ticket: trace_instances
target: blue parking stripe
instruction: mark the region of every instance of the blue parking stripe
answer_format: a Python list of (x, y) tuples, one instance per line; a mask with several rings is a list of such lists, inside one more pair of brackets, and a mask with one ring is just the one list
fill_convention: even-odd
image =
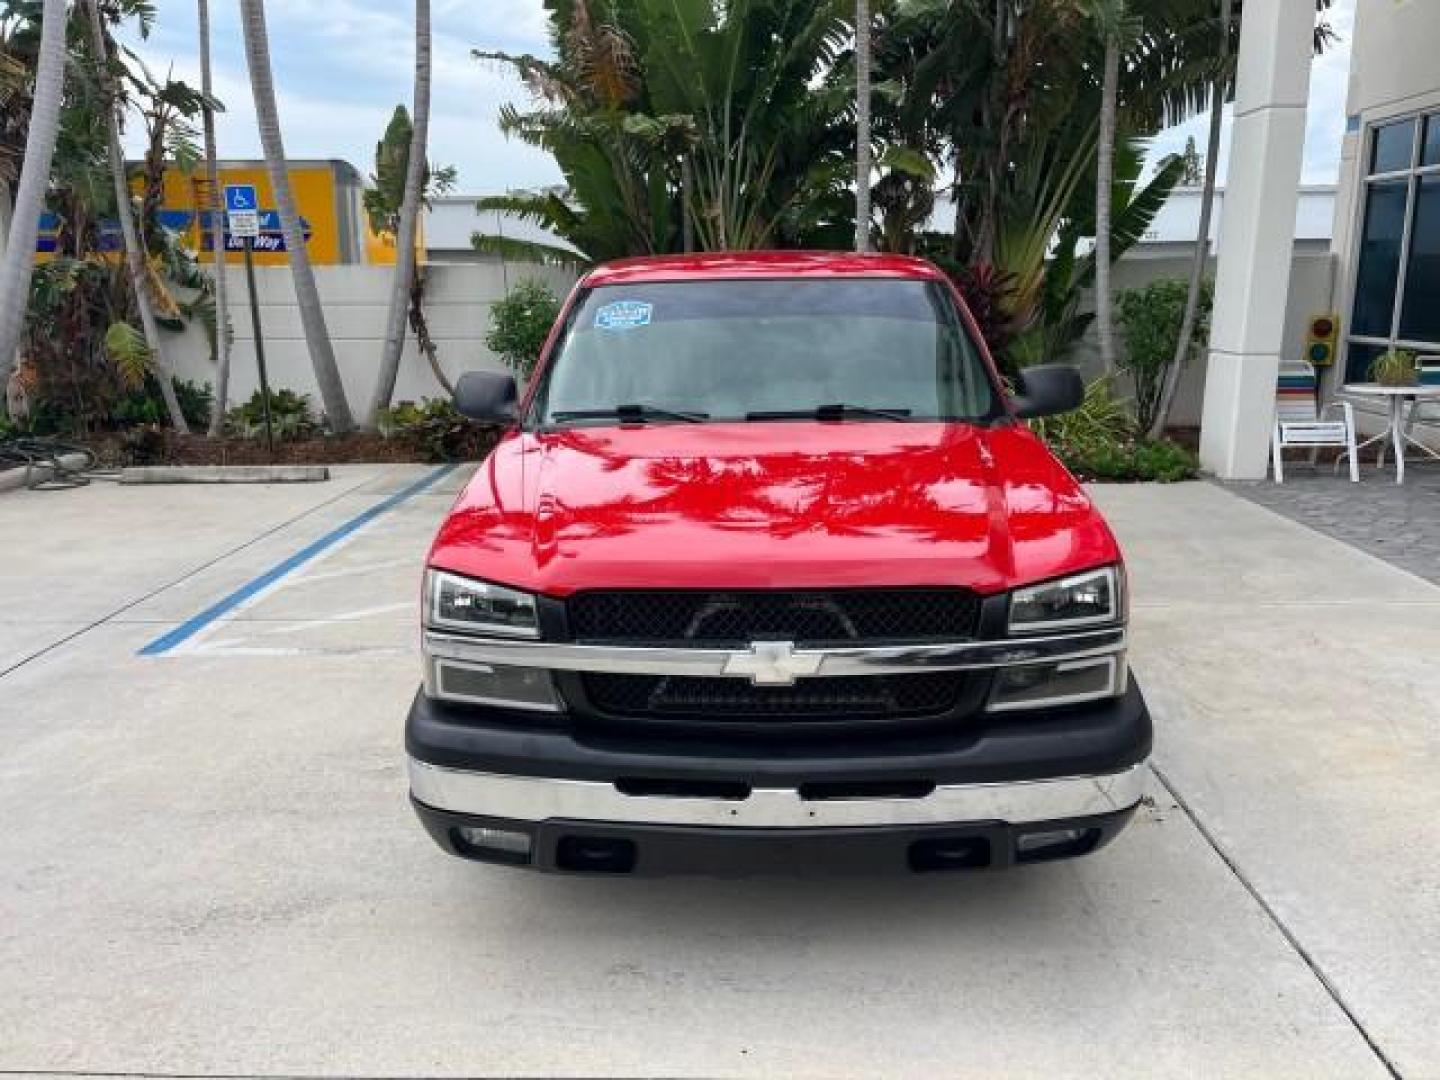
[(138, 651), (140, 656), (157, 656), (168, 652), (235, 608), (388, 511), (419, 494), (453, 471), (457, 466), (452, 464), (440, 467), (340, 525), (196, 615), (157, 638)]

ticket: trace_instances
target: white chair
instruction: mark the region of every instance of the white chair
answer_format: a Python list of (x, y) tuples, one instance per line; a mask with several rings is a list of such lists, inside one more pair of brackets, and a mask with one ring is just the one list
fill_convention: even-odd
[[(1315, 463), (1320, 447), (1342, 447), (1347, 449), (1351, 482), (1360, 480), (1353, 408), (1349, 402), (1342, 401), (1333, 403), (1322, 410), (1318, 402), (1319, 385), (1315, 369), (1305, 361), (1286, 361), (1281, 364), (1276, 391), (1276, 418), (1272, 439), (1272, 466), (1275, 483), (1283, 483), (1283, 451), (1291, 447), (1305, 447), (1311, 449), (1311, 463)], [(1341, 410), (1341, 419), (1327, 419), (1326, 414), (1333, 409)]]

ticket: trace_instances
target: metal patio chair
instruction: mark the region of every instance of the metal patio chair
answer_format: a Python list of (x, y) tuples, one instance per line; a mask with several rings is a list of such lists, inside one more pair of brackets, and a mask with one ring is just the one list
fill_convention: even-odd
[[(1283, 453), (1286, 448), (1301, 447), (1310, 448), (1312, 466), (1317, 462), (1319, 449), (1323, 447), (1347, 448), (1351, 482), (1360, 480), (1353, 405), (1346, 401), (1334, 402), (1322, 409), (1319, 405), (1319, 381), (1314, 367), (1303, 361), (1285, 361), (1281, 363), (1276, 392), (1276, 418), (1272, 438), (1272, 462), (1274, 482), (1283, 484)], [(1334, 410), (1341, 412), (1338, 419), (1326, 418)]]

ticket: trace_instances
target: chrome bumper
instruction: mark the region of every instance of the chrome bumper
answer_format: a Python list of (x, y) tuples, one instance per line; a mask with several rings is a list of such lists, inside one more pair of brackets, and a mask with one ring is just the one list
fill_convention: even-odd
[(425, 633), (425, 650), (430, 657), (455, 661), (568, 671), (710, 677), (747, 677), (760, 683), (757, 671), (766, 668), (765, 646), (784, 646), (783, 662), (793, 677), (858, 676), (945, 671), (985, 670), (1020, 664), (1073, 661), (1119, 653), (1126, 649), (1126, 631), (1119, 627), (1049, 636), (909, 646), (796, 649), (785, 643), (760, 643), (747, 650), (602, 646), (469, 637), (433, 631)]
[(539, 823), (549, 820), (749, 828), (810, 828), (986, 822), (1022, 823), (1047, 822), (1105, 814), (1132, 808), (1143, 796), (1149, 770), (1145, 762), (1111, 774), (1013, 782), (940, 785), (924, 796), (804, 800), (796, 788), (753, 788), (745, 798), (730, 799), (623, 794), (613, 783), (492, 774), (444, 768), (409, 758), (409, 774), (413, 798), (428, 807), (454, 813)]

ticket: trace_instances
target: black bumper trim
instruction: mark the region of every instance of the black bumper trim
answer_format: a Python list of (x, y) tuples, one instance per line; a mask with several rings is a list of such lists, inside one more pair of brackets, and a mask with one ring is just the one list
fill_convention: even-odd
[(915, 781), (937, 784), (1001, 782), (1116, 773), (1149, 758), (1153, 739), (1150, 716), (1134, 679), (1124, 698), (1046, 712), (997, 714), (961, 722), (951, 731), (795, 741), (765, 742), (592, 733), (576, 728), (563, 716), (545, 720), (491, 709), (455, 706), (416, 694), (406, 725), (406, 749), (410, 757), (440, 767), (498, 774), (612, 782), (633, 777), (680, 780), (735, 781), (761, 786), (792, 787), (820, 782), (849, 783)]

